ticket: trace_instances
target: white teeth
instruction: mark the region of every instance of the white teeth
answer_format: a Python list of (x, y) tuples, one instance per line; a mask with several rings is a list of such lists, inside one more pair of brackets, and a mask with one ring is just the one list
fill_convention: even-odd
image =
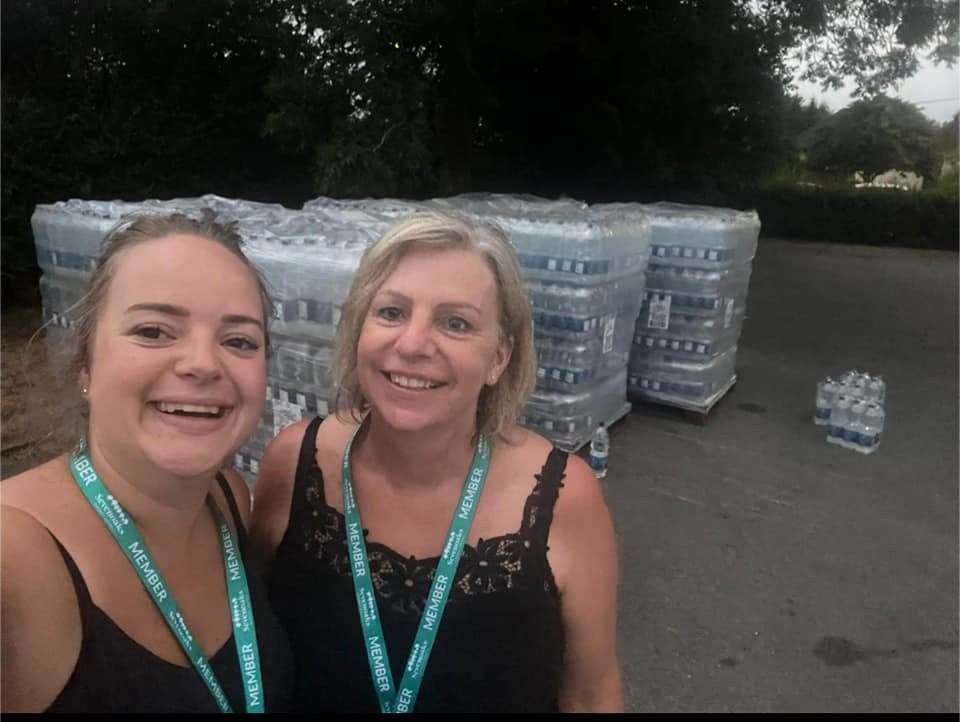
[(390, 379), (393, 383), (405, 388), (420, 389), (430, 389), (435, 388), (440, 384), (425, 379), (403, 376), (398, 374), (390, 373)]
[(219, 415), (222, 411), (222, 407), (187, 404), (178, 404), (163, 402), (158, 402), (158, 406), (159, 410), (165, 413), (173, 413), (178, 411), (183, 412), (215, 415)]

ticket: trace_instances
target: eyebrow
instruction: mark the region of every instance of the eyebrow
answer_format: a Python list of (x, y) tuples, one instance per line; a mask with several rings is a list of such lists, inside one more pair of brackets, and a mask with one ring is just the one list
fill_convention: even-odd
[[(481, 309), (473, 304), (465, 301), (452, 301), (437, 304), (437, 307), (442, 309), (459, 308), (464, 308), (472, 310), (479, 315), (483, 315)], [(376, 294), (375, 298), (382, 296), (388, 296), (405, 302), (410, 303), (411, 299), (402, 293), (388, 289), (384, 289)]]
[[(179, 317), (189, 317), (190, 313), (186, 308), (170, 304), (158, 303), (139, 303), (131, 306), (125, 312), (129, 314), (138, 311), (151, 311)], [(235, 324), (252, 324), (262, 329), (263, 325), (259, 319), (241, 314), (228, 314), (221, 317), (221, 319), (224, 323)]]

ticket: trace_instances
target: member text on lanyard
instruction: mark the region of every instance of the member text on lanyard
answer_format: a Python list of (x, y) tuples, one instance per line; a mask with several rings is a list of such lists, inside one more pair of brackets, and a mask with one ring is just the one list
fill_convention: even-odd
[(490, 464), (490, 445), (484, 437), (479, 440), (452, 519), (420, 622), (399, 687), (395, 688), (369, 567), (361, 520), (354, 494), (350, 464), (350, 450), (362, 423), (354, 432), (344, 450), (342, 469), (343, 503), (349, 553), (358, 609), (372, 677), (382, 712), (409, 712), (413, 710), (431, 651)]
[[(186, 655), (208, 688), (221, 712), (232, 712), (229, 702), (206, 657), (194, 639), (181, 612), (138, 529), (113, 495), (109, 493), (93, 466), (82, 444), (70, 461), (71, 473), (86, 499), (99, 516), (137, 573), (144, 587), (156, 605)], [(253, 611), (243, 561), (228, 525), (209, 495), (207, 502), (216, 519), (224, 562), (230, 614), (248, 713), (261, 713), (265, 711), (260, 662)]]

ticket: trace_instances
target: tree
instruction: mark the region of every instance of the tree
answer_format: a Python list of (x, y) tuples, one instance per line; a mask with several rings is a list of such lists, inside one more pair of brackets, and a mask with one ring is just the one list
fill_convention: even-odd
[(268, 109), (264, 88), (279, 57), (276, 41), (281, 10), (250, 0), (107, 2), (21, 0), (2, 4), (4, 42), (2, 47), (3, 285), (5, 303), (18, 285), (32, 286), (36, 271), (29, 221), (34, 205), (74, 197), (101, 199), (187, 196), (209, 192), (280, 199), (289, 191), (282, 170), (297, 168), (297, 159), (283, 158), (261, 132)]
[(955, 112), (950, 120), (942, 124), (938, 130), (938, 148), (942, 155), (951, 157), (953, 163), (957, 163), (958, 147), (960, 144), (960, 112)]
[(802, 151), (809, 147), (809, 137), (812, 130), (819, 124), (831, 116), (831, 112), (825, 104), (820, 104), (813, 100), (805, 102), (798, 96), (785, 96), (781, 113), (781, 123), (784, 145), (789, 151), (794, 152)]
[(802, 114), (791, 109), (788, 94), (793, 54), (802, 53), (809, 72), (829, 84), (846, 74), (857, 78), (865, 95), (910, 74), (920, 52), (930, 49), (940, 59), (956, 58), (957, 0), (402, 0), (211, 0), (190, 3), (171, 0), (21, 0), (2, 4), (3, 246), (3, 280), (35, 273), (28, 217), (37, 203), (69, 198), (170, 197), (210, 192), (298, 204), (310, 195), (419, 197), (473, 190), (519, 191), (597, 200), (622, 198), (721, 201), (720, 185), (747, 182), (785, 160)]
[(936, 127), (916, 106), (897, 99), (880, 96), (869, 100), (860, 100), (841, 110), (820, 123), (813, 130), (808, 151), (808, 162), (812, 168), (846, 176), (861, 170), (867, 178), (892, 169), (912, 171), (928, 179), (935, 178), (939, 167), (939, 157), (936, 151)]
[(854, 81), (854, 97), (870, 97), (881, 93), (899, 81), (915, 74), (919, 66), (919, 54), (926, 50), (929, 57), (937, 63), (955, 63), (958, 57), (958, 25), (960, 5), (957, 0), (757, 0), (751, 3), (765, 23), (776, 26), (780, 31), (780, 41), (788, 56), (801, 62), (802, 79), (822, 82), (823, 89), (839, 89), (848, 77)]
[(305, 0), (288, 4), (290, 38), (308, 65), (284, 69), (269, 89), (277, 104), (266, 129), (288, 148), (309, 149), (315, 161), (315, 186), (321, 193), (423, 195), (486, 188), (596, 197), (631, 195), (709, 184), (719, 178), (749, 178), (783, 160), (791, 121), (780, 113), (792, 72), (791, 59), (798, 50), (807, 61), (807, 73), (831, 85), (852, 74), (866, 94), (911, 74), (920, 51), (931, 46), (939, 59), (956, 58), (956, 0), (698, 0), (670, 3), (636, 0), (573, 1), (564, 0)]

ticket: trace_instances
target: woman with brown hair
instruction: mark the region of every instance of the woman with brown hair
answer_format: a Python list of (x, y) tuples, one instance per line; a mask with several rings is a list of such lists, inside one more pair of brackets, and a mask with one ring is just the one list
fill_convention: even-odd
[(200, 221), (178, 214), (140, 217), (122, 222), (107, 237), (77, 320), (79, 387), (86, 406), (86, 428), (75, 451), (2, 482), (2, 710), (7, 711), (123, 712), (274, 711), (286, 707), (291, 681), (289, 646), (268, 605), (261, 583), (244, 565), (250, 498), (244, 481), (226, 464), (257, 424), (264, 402), (270, 301), (259, 275), (242, 253), (238, 234), (206, 217)]

